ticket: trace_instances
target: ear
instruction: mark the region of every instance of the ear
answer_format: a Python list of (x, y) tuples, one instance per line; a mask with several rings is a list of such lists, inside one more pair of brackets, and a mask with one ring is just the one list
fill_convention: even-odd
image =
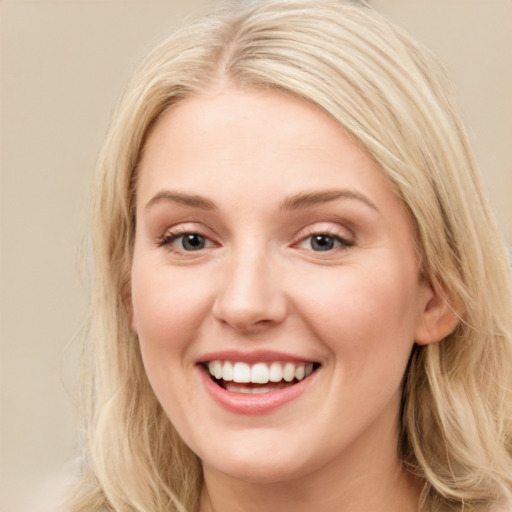
[(439, 342), (454, 331), (459, 322), (459, 317), (457, 303), (456, 299), (450, 299), (448, 295), (441, 285), (434, 286), (426, 282), (424, 284), (424, 293), (422, 305), (422, 309), (418, 318), (415, 331), (415, 342), (419, 345), (426, 345)]

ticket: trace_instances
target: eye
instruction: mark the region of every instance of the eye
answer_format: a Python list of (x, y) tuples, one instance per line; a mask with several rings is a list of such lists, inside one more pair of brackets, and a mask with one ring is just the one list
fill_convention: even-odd
[(354, 245), (354, 243), (339, 236), (327, 233), (316, 233), (303, 238), (299, 244), (300, 248), (314, 251), (315, 252), (326, 252), (345, 247), (350, 247)]
[(337, 241), (334, 237), (323, 234), (315, 235), (309, 237), (311, 248), (315, 251), (326, 251), (330, 250), (334, 248)]
[(196, 233), (188, 233), (176, 237), (174, 241), (178, 243), (181, 247), (183, 249), (187, 251), (194, 251), (202, 249), (206, 246), (207, 241), (206, 238)]
[(169, 233), (159, 241), (159, 246), (165, 246), (173, 252), (188, 252), (199, 251), (211, 246), (212, 243), (209, 239), (202, 235), (194, 232), (182, 232), (180, 233)]

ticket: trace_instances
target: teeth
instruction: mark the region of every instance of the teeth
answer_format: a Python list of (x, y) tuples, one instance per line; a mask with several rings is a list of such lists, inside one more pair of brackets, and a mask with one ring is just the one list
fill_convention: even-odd
[(312, 373), (313, 367), (312, 363), (304, 363), (285, 362), (287, 363), (273, 362), (270, 364), (262, 362), (256, 363), (252, 365), (242, 362), (235, 362), (215, 360), (208, 363), (209, 373), (218, 380), (231, 381), (238, 383), (250, 383), (265, 384), (269, 382), (277, 383), (282, 381), (291, 382), (296, 378), (299, 382)]
[[(247, 383), (251, 382), (251, 369), (249, 365), (245, 363), (241, 362), (236, 362), (233, 367), (233, 381), (240, 383)], [(221, 378), (220, 376), (215, 378)]]
[(269, 374), (269, 380), (272, 382), (280, 382), (283, 378), (283, 372), (281, 364), (278, 362), (274, 362), (270, 365)]
[(209, 368), (210, 374), (214, 376), (217, 380), (218, 379), (222, 378), (223, 372), (223, 366), (221, 361), (216, 360), (209, 363)]
[(290, 382), (294, 379), (295, 375), (295, 366), (294, 364), (290, 362), (285, 364), (283, 372), (283, 377), (286, 382)]
[(269, 379), (269, 369), (265, 363), (258, 363), (253, 365), (251, 369), (251, 383), (258, 383), (263, 384), (268, 383)]
[(295, 378), (300, 381), (301, 380), (305, 377), (305, 365), (303, 364), (299, 364), (301, 365), (297, 365), (295, 369)]
[(251, 388), (249, 387), (241, 388), (243, 387), (238, 387), (232, 383), (228, 383), (226, 386), (226, 390), (239, 393), (246, 394), (262, 394), (270, 392), (275, 390), (276, 388), (263, 386), (259, 387), (255, 387)]
[(233, 365), (230, 361), (225, 361), (222, 370), (222, 376), (223, 380), (228, 381), (232, 381), (233, 379)]

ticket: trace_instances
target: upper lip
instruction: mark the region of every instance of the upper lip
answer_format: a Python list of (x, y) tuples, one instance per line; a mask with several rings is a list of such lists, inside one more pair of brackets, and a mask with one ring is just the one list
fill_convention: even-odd
[(249, 363), (265, 362), (282, 361), (314, 363), (319, 361), (310, 358), (283, 352), (270, 350), (255, 350), (251, 351), (229, 350), (221, 350), (207, 353), (201, 356), (197, 361), (198, 364), (205, 363), (216, 360), (243, 362)]

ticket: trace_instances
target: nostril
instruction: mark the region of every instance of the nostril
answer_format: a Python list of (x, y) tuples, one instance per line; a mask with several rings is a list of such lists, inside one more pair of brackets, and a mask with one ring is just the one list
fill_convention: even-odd
[(216, 317), (222, 324), (229, 326), (238, 331), (245, 332), (251, 332), (263, 330), (273, 326), (274, 325), (280, 323), (281, 319), (276, 316), (273, 317), (262, 310), (239, 310), (225, 311), (221, 314), (217, 314)]
[(251, 253), (239, 258), (238, 263), (234, 263), (229, 270), (229, 275), (222, 280), (212, 311), (215, 318), (219, 321), (239, 331), (249, 331), (265, 329), (279, 323), (286, 317), (287, 307), (285, 296), (279, 288), (279, 280), (270, 277), (265, 264), (260, 263), (265, 259), (261, 255), (257, 257)]

